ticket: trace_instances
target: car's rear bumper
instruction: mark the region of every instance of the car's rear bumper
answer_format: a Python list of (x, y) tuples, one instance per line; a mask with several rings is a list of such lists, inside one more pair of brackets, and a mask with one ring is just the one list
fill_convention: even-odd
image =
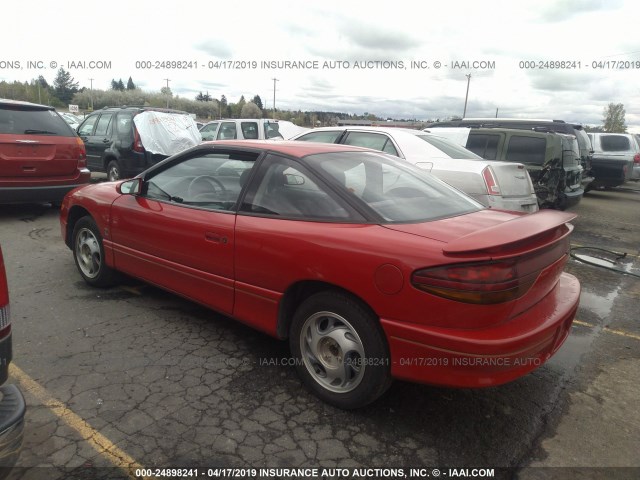
[(582, 198), (584, 194), (584, 189), (582, 188), (569, 191), (565, 190), (564, 194), (565, 198), (561, 206), (563, 209), (568, 208), (574, 206), (578, 204)]
[(534, 195), (527, 197), (500, 197), (487, 195), (488, 203), (491, 208), (514, 211), (521, 211), (529, 213), (537, 212), (539, 208), (536, 195)]
[(0, 185), (0, 204), (15, 203), (60, 202), (68, 192), (78, 187), (90, 183), (91, 174), (88, 170), (84, 170), (74, 181), (66, 183), (60, 183), (60, 181), (35, 181), (31, 184), (24, 182), (18, 186), (6, 185)]
[(553, 290), (542, 300), (526, 311), (504, 323), (489, 328), (468, 330), (439, 328), (382, 319), (381, 323), (389, 343), (391, 354), (391, 373), (395, 378), (424, 383), (454, 387), (484, 387), (502, 384), (514, 380), (539, 367), (559, 349), (567, 337), (579, 303), (580, 284), (574, 276), (563, 273)]

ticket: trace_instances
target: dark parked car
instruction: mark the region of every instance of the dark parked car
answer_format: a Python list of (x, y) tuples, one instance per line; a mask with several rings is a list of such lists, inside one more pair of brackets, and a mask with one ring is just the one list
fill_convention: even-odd
[(588, 134), (591, 139), (594, 151), (592, 170), (593, 169), (595, 180), (589, 187), (594, 188), (602, 187), (607, 188), (619, 186), (630, 180), (640, 178), (640, 143), (635, 135), (622, 133), (602, 133), (598, 132)]
[(572, 214), (550, 211), (527, 214), (489, 209), (419, 168), (388, 154), (352, 146), (306, 142), (245, 140), (204, 143), (166, 160), (129, 181), (89, 185), (66, 196), (60, 215), (62, 233), (83, 279), (92, 286), (105, 287), (117, 283), (117, 272), (125, 272), (221, 312), (277, 338), (288, 339), (297, 370), (306, 385), (323, 400), (343, 408), (355, 408), (373, 401), (388, 388), (393, 378), (456, 387), (487, 387), (509, 382), (537, 368), (558, 350), (569, 334), (580, 296), (579, 280), (563, 271), (569, 253)]
[(579, 145), (575, 135), (544, 131), (522, 130), (501, 127), (479, 128), (455, 127), (426, 129), (424, 130), (458, 141), (461, 145), (485, 159), (521, 163), (525, 165), (532, 179), (540, 208), (553, 208), (563, 210), (578, 203), (584, 194), (582, 179), (583, 170), (580, 160)]
[(0, 203), (61, 202), (66, 193), (75, 188), (90, 182), (90, 173), (86, 165), (86, 152), (83, 142), (62, 117), (52, 107), (25, 102), (0, 99)]
[[(135, 117), (144, 112), (158, 112), (179, 115), (185, 118), (189, 118), (188, 114), (182, 111), (158, 108), (130, 106), (106, 107), (87, 116), (77, 130), (86, 147), (88, 168), (92, 171), (105, 172), (111, 181), (134, 176), (158, 162), (168, 157), (166, 154), (152, 152), (147, 143), (147, 139), (142, 138), (140, 133), (134, 122)], [(195, 121), (191, 120), (195, 132), (198, 136), (198, 141), (193, 144), (199, 143), (200, 139)]]
[(5, 478), (9, 473), (10, 469), (15, 463), (19, 455), (23, 441), (24, 419), (26, 408), (24, 398), (17, 386), (5, 383), (8, 377), (9, 366), (12, 359), (12, 346), (11, 323), (9, 305), (9, 295), (2, 251), (0, 247), (0, 388), (0, 478)]
[(593, 152), (591, 147), (591, 143), (582, 125), (577, 123), (569, 123), (562, 120), (538, 119), (503, 118), (464, 118), (466, 119), (438, 122), (429, 124), (427, 128), (456, 127), (484, 128), (493, 127), (500, 127), (504, 128), (553, 132), (571, 135), (575, 135), (578, 141), (581, 164), (583, 168), (583, 180), (582, 184), (585, 189), (593, 179), (591, 168), (591, 160)]

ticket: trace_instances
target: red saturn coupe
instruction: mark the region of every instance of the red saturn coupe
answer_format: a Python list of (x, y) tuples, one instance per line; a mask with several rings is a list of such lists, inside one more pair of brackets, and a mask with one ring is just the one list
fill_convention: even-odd
[(323, 400), (341, 408), (356, 408), (373, 401), (387, 389), (393, 378), (453, 387), (480, 387), (498, 385), (520, 377), (544, 363), (565, 342), (578, 306), (580, 286), (576, 278), (562, 271), (567, 259), (573, 214), (551, 211), (528, 214), (489, 209), (420, 169), (386, 154), (351, 146), (299, 142), (223, 141), (204, 143), (169, 158), (130, 180), (84, 186), (66, 195), (61, 211), (61, 229), (83, 279), (92, 286), (105, 287), (117, 282), (117, 272), (123, 272), (207, 306), (280, 339), (288, 338), (296, 369), (306, 385)]

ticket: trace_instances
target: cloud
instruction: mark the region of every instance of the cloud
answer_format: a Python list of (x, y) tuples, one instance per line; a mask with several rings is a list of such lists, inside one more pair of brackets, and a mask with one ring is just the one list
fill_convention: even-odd
[(592, 12), (614, 10), (622, 6), (622, 0), (558, 0), (541, 9), (540, 17), (543, 22), (559, 22), (567, 20), (579, 15)]
[(229, 59), (233, 58), (233, 51), (225, 42), (218, 39), (214, 39), (210, 40), (206, 40), (194, 45), (194, 49), (204, 52), (209, 56), (221, 59)]

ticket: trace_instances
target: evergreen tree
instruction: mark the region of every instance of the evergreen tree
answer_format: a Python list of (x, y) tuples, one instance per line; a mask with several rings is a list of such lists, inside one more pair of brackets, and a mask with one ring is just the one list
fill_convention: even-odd
[(55, 96), (64, 104), (69, 104), (75, 93), (78, 92), (78, 87), (79, 83), (74, 80), (70, 73), (66, 71), (61, 67), (58, 71), (53, 83), (54, 91)]

